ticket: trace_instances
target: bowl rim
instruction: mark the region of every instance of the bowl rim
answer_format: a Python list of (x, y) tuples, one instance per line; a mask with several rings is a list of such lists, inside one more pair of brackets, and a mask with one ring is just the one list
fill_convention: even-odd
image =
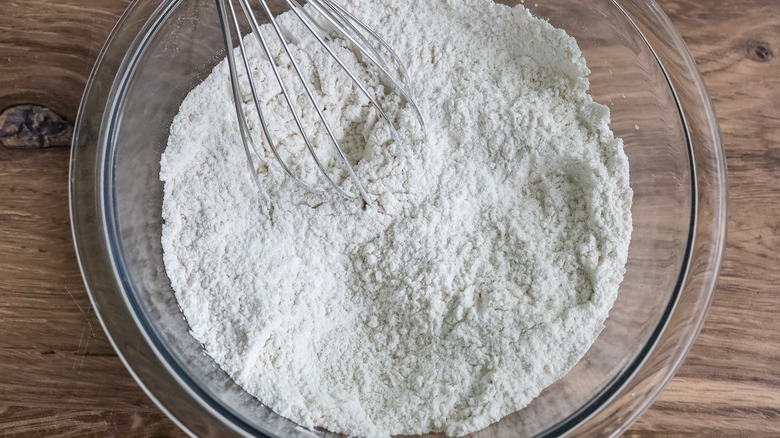
[[(130, 348), (142, 350), (153, 355), (154, 367), (165, 371), (172, 379), (168, 386), (178, 385), (183, 393), (198, 401), (194, 405), (227, 426), (226, 431), (248, 436), (258, 431), (206, 389), (199, 386), (186, 369), (168, 350), (133, 294), (124, 292), (133, 289), (132, 280), (125, 272), (125, 264), (117, 227), (115, 198), (112, 194), (111, 163), (115, 149), (112, 145), (119, 119), (118, 112), (126, 86), (145, 47), (165, 20), (183, 0), (169, 0), (158, 4), (132, 41), (119, 35), (137, 10), (156, 2), (135, 1), (128, 8), (118, 22), (101, 51), (88, 81), (76, 122), (70, 165), (70, 213), (73, 238), (80, 269), (88, 292), (101, 324), (115, 350), (133, 377), (153, 401), (182, 429), (192, 436), (201, 431), (200, 427), (172, 405), (181, 401), (151, 389), (150, 378), (135, 371), (140, 367), (151, 365), (127, 354)], [(700, 208), (696, 159), (685, 108), (663, 61), (642, 29), (632, 8), (658, 8), (655, 3), (638, 0), (611, 0), (633, 25), (653, 54), (667, 81), (679, 112), (687, 145), (691, 175), (691, 217), (684, 258), (671, 299), (646, 344), (632, 361), (584, 405), (561, 421), (551, 426), (539, 436), (561, 436), (573, 431), (603, 411), (636, 375), (652, 354), (669, 323), (685, 286), (696, 241), (698, 214)], [(715, 284), (714, 279), (709, 288), (708, 299), (693, 327), (693, 336), (689, 336), (686, 348), (677, 355), (674, 365), (665, 374), (663, 381), (619, 429), (627, 429), (658, 395), (682, 362), (700, 329), (712, 298)], [(720, 221), (714, 247), (713, 270), (717, 276), (723, 251), (726, 206), (725, 193), (716, 215)], [(105, 316), (103, 310), (107, 295), (120, 296), (128, 313), (119, 323)], [(85, 171), (79, 150), (89, 147), (96, 149), (94, 177), (85, 181), (76, 177)], [(713, 147), (721, 160), (717, 160), (717, 172), (725, 183), (725, 161), (715, 118), (705, 118), (717, 134), (713, 139)], [(94, 266), (100, 266), (112, 273), (116, 285), (110, 290), (94, 286), (98, 283), (90, 273)], [(86, 113), (95, 98), (104, 103), (100, 126), (87, 126)], [(132, 345), (117, 342), (112, 334), (134, 327), (144, 344)], [(85, 234), (100, 238), (96, 242), (103, 248), (102, 260), (86, 253)], [(693, 84), (706, 99), (704, 107), (713, 115), (712, 104), (700, 75), (696, 71)], [(120, 64), (106, 62), (106, 55), (118, 45), (128, 47)], [(84, 223), (81, 205), (93, 205), (96, 217), (93, 223)], [(95, 91), (99, 78), (111, 84), (107, 98), (96, 96)], [(677, 54), (689, 66), (695, 64), (687, 49)], [(681, 39), (666, 18), (667, 30), (684, 47)], [(85, 231), (91, 225), (92, 231)]]

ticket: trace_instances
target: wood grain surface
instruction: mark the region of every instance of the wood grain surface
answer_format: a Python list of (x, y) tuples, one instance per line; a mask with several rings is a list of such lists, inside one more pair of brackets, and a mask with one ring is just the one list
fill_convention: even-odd
[[(711, 314), (684, 365), (655, 404), (625, 436), (632, 437), (665, 436), (780, 437), (780, 117), (780, 3), (776, 0), (661, 0), (661, 4), (688, 43), (710, 89), (719, 116), (730, 172), (730, 215), (727, 251)], [(130, 377), (105, 336), (92, 309), (80, 277), (70, 234), (67, 193), (68, 148), (11, 149), (0, 146), (0, 436), (182, 436), (181, 432), (152, 403)], [(128, 0), (0, 0), (0, 112), (19, 103), (45, 106), (72, 123), (88, 75), (99, 49)]]

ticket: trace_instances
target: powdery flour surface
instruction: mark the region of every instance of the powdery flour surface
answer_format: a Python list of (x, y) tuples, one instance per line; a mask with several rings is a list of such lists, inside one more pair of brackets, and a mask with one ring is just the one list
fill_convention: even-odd
[[(166, 270), (193, 335), (233, 379), (274, 411), (306, 427), (321, 427), (348, 435), (378, 437), (439, 431), (455, 436), (478, 430), (521, 408), (574, 366), (601, 332), (623, 276), (631, 230), (628, 164), (621, 142), (608, 129), (609, 111), (586, 95), (588, 70), (573, 39), (519, 7), (511, 8), (483, 0), (351, 0), (343, 3), (386, 39), (405, 62), (416, 89), (416, 100), (427, 123), (429, 143), (406, 141), (400, 155), (374, 110), (314, 40), (299, 38), (294, 49), (372, 200), (364, 211), (359, 201), (304, 191), (284, 175), (267, 150), (268, 164), (257, 171), (275, 205), (271, 213), (252, 183), (237, 128), (225, 61), (188, 95), (172, 125), (168, 147), (162, 158), (161, 178), (165, 183), (163, 243)], [(317, 184), (315, 168), (286, 113), (266, 61), (252, 61), (272, 133), (297, 174)], [(378, 79), (342, 42), (337, 49), (386, 104), (399, 127), (414, 125), (403, 100), (381, 87)], [(318, 153), (346, 190), (353, 190), (328, 142), (319, 141)], [(304, 124), (321, 141), (323, 133), (301, 98)], [(281, 20), (294, 30), (295, 21), (288, 16)], [(412, 136), (412, 128), (400, 130), (405, 140)], [(250, 120), (256, 137), (260, 138), (256, 120)]]

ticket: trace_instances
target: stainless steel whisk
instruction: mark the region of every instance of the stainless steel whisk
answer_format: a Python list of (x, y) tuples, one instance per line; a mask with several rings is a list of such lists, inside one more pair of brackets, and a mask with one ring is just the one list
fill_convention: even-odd
[[(400, 135), (384, 108), (329, 45), (326, 26), (334, 30), (337, 35), (346, 40), (359, 52), (365, 62), (374, 66), (392, 90), (402, 96), (416, 117), (420, 134), (424, 142), (425, 134), (424, 121), (413, 99), (413, 90), (404, 66), (397, 55), (387, 43), (363, 23), (339, 5), (330, 0), (308, 0), (309, 8), (305, 8), (296, 0), (284, 0), (285, 4), (297, 17), (351, 79), (376, 109), (389, 128), (392, 137), (398, 148), (402, 145)], [(270, 198), (257, 176), (257, 168), (253, 154), (264, 164), (266, 163), (251, 134), (243, 107), (237, 65), (232, 45), (234, 30), (238, 38), (241, 60), (245, 69), (252, 98), (266, 140), (275, 158), (289, 177), (310, 190), (318, 191), (294, 174), (281, 156), (269, 132), (258, 98), (257, 89), (251, 73), (246, 47), (242, 38), (234, 1), (239, 4), (253, 34), (262, 48), (305, 145), (320, 171), (339, 194), (348, 198), (359, 198), (349, 194), (338, 185), (321, 163), (303, 126), (295, 103), (280, 73), (269, 48), (269, 42), (260, 30), (260, 25), (249, 0), (216, 0), (227, 53), (234, 102), (244, 149), (253, 179), (264, 198), (270, 202)], [(266, 0), (255, 0), (273, 29), (273, 34), (279, 41), (287, 58), (318, 116), (361, 198), (369, 203), (369, 197), (327, 121), (289, 46), (285, 33)], [(390, 55), (390, 64), (385, 60), (380, 51)], [(400, 77), (395, 77), (392, 71), (397, 71)]]

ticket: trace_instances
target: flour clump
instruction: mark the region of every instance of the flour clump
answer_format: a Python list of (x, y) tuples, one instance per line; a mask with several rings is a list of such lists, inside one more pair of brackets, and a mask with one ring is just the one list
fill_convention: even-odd
[[(440, 432), (456, 436), (479, 430), (522, 408), (576, 364), (601, 332), (623, 277), (631, 232), (631, 191), (624, 147), (609, 129), (609, 110), (588, 96), (588, 70), (574, 39), (519, 6), (512, 8), (485, 0), (346, 0), (341, 3), (389, 42), (405, 63), (415, 86), (416, 102), (426, 121), (429, 141), (394, 145), (369, 102), (319, 50), (316, 39), (299, 38), (291, 49), (301, 57), (348, 156), (372, 201), (365, 206), (332, 193), (312, 193), (298, 186), (272, 160), (257, 173), (274, 202), (273, 211), (257, 193), (248, 171), (232, 104), (227, 66), (224, 61), (186, 97), (172, 126), (160, 173), (164, 188), (162, 240), (166, 270), (193, 335), (236, 382), (276, 412), (306, 427), (319, 427), (353, 436), (382, 437)], [(259, 57), (250, 61), (261, 82), (261, 101), (280, 149), (303, 179), (317, 183), (317, 169), (289, 123), (283, 121), (284, 104), (267, 65)], [(399, 127), (411, 116), (345, 43), (338, 49), (390, 109)], [(318, 151), (325, 165), (348, 191), (351, 185), (326, 141)], [(301, 118), (316, 137), (322, 134), (314, 117)], [(291, 28), (296, 20), (283, 15), (278, 20)]]

